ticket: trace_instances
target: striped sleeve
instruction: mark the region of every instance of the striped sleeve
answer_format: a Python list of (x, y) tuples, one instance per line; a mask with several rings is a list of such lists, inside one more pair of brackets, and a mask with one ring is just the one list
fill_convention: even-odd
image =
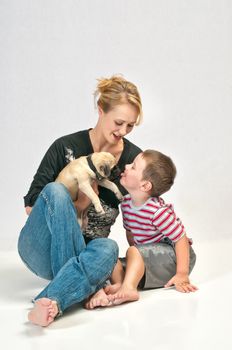
[(176, 215), (172, 207), (168, 206), (163, 206), (162, 208), (158, 209), (154, 215), (152, 222), (155, 227), (165, 236), (172, 240), (174, 243), (176, 242), (186, 234), (185, 229), (181, 221)]
[(129, 228), (126, 224), (124, 217), (123, 220), (123, 227), (127, 230), (129, 230)]

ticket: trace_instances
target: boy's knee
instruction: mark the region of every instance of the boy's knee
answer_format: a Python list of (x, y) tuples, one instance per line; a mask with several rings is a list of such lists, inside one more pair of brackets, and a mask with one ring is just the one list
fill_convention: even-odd
[(134, 246), (131, 246), (127, 249), (126, 256), (130, 256), (132, 254), (140, 254), (141, 255), (138, 249)]

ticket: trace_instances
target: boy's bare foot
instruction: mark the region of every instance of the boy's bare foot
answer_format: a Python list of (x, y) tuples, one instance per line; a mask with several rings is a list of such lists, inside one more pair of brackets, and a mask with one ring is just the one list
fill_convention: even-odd
[(28, 314), (28, 319), (33, 323), (44, 327), (47, 326), (54, 321), (54, 319), (58, 313), (58, 309), (56, 301), (46, 298), (42, 298), (37, 300), (36, 299), (34, 307)]
[(109, 301), (108, 297), (105, 292), (103, 288), (102, 288), (91, 297), (85, 304), (85, 308), (90, 310), (100, 306), (104, 307), (112, 305), (111, 304)]
[(122, 286), (115, 294), (109, 295), (108, 296), (109, 299), (112, 303), (112, 305), (119, 305), (123, 303), (128, 302), (137, 301), (139, 298), (139, 294), (137, 290), (138, 289), (130, 289), (126, 287)]
[(111, 284), (106, 286), (104, 289), (104, 290), (107, 295), (112, 294), (116, 294), (114, 293), (118, 292), (122, 285), (121, 283), (114, 283), (116, 284)]

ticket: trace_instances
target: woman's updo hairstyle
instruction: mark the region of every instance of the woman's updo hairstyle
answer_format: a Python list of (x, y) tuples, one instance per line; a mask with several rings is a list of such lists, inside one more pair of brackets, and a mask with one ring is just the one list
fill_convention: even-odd
[(137, 126), (141, 123), (142, 115), (142, 104), (140, 96), (136, 86), (132, 83), (126, 80), (120, 75), (114, 75), (110, 78), (103, 78), (97, 79), (98, 81), (97, 87), (94, 95), (98, 106), (106, 113), (113, 109), (115, 106), (123, 104), (128, 103), (134, 106), (138, 112), (138, 117), (136, 123)]

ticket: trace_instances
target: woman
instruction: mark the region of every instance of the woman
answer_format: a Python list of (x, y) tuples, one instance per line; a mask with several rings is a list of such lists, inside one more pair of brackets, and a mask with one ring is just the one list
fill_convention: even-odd
[[(118, 214), (118, 200), (112, 192), (104, 188), (95, 189), (99, 196), (106, 215), (98, 217), (92, 205), (88, 211), (87, 225), (83, 233), (77, 221), (77, 211), (82, 212), (89, 206), (89, 201), (82, 193), (78, 193), (78, 200), (73, 204), (70, 194), (64, 186), (54, 181), (59, 173), (70, 160), (96, 152), (105, 151), (112, 153), (116, 158), (118, 167), (123, 171), (126, 164), (131, 163), (136, 156), (141, 150), (123, 137), (132, 131), (134, 126), (140, 123), (142, 115), (142, 106), (140, 96), (135, 85), (118, 76), (114, 76), (109, 79), (99, 79), (95, 95), (97, 101), (98, 119), (96, 126), (92, 129), (82, 131), (62, 137), (54, 142), (45, 155), (37, 171), (28, 193), (24, 198), (26, 211), (29, 215), (28, 219), (20, 234), (18, 245), (18, 250), (22, 259), (29, 269), (39, 276), (51, 281), (36, 297), (34, 307), (28, 314), (29, 321), (42, 326), (47, 326), (68, 307), (83, 300), (100, 289), (111, 274), (117, 261), (118, 249), (116, 242), (107, 238)], [(119, 177), (113, 180), (118, 186), (121, 192), (125, 193), (119, 182)]]

